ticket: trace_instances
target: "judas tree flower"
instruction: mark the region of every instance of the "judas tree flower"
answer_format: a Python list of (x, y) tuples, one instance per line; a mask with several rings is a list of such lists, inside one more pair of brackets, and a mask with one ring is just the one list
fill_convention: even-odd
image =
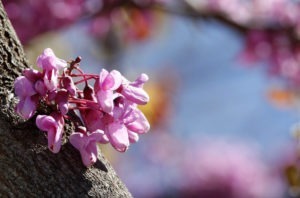
[(42, 73), (36, 70), (32, 69), (24, 69), (22, 73), (28, 80), (32, 82), (36, 82), (37, 80), (42, 79), (42, 75), (43, 77)]
[(71, 96), (75, 96), (76, 94), (76, 87), (71, 77), (69, 76), (67, 76), (62, 79), (63, 87), (68, 91)]
[(103, 111), (108, 113), (112, 112), (114, 105), (113, 101), (117, 96), (118, 95), (113, 92), (116, 90), (120, 87), (122, 80), (122, 76), (119, 71), (114, 70), (109, 73), (106, 69), (102, 69), (102, 71), (100, 72), (98, 84), (95, 88), (98, 101)]
[(128, 135), (130, 143), (136, 143), (139, 139), (139, 135), (136, 133), (128, 130)]
[(22, 98), (26, 97), (31, 96), (37, 93), (34, 88), (34, 84), (29, 80), (25, 77), (23, 76), (19, 76), (15, 81), (14, 86), (16, 95)]
[(44, 115), (38, 115), (36, 119), (36, 124), (39, 129), (43, 131), (47, 131), (48, 144), (48, 148), (54, 153), (58, 153), (61, 147), (62, 142), (62, 138), (64, 123), (65, 123), (62, 114), (56, 113), (58, 112), (54, 112), (49, 115), (50, 116)]
[(48, 90), (49, 89), (51, 91), (55, 90), (57, 88), (58, 82), (58, 75), (57, 71), (52, 69), (53, 70), (45, 70), (44, 73), (44, 77), (43, 79), (45, 84)]
[(14, 85), (15, 90), (15, 94), (19, 97), (20, 100), (17, 106), (16, 105), (16, 110), (23, 118), (28, 119), (32, 116), (35, 111), (37, 106), (37, 102), (38, 102), (34, 96), (37, 93), (35, 89), (34, 88), (34, 84), (24, 76), (23, 76), (16, 78)]
[(83, 164), (88, 167), (95, 163), (97, 160), (98, 151), (97, 146), (97, 142), (101, 141), (104, 132), (100, 130), (96, 130), (96, 131), (90, 133), (85, 131), (87, 130), (83, 127), (80, 128), (84, 131), (80, 132), (75, 132), (71, 134), (69, 139), (71, 144), (77, 149), (80, 151), (81, 156)]
[(69, 106), (68, 98), (69, 96), (68, 91), (64, 89), (62, 89), (58, 91), (55, 96), (55, 101), (58, 106), (59, 109), (62, 115), (63, 113), (63, 115), (67, 114)]
[(137, 104), (142, 105), (143, 105), (149, 102), (149, 95), (144, 91), (143, 87), (144, 83), (148, 81), (149, 78), (148, 77), (146, 74), (142, 74), (133, 82), (132, 83), (123, 77), (122, 85), (118, 91), (119, 92), (129, 100)]
[(46, 48), (43, 53), (38, 57), (37, 62), (38, 67), (42, 68), (44, 72), (44, 77), (43, 77), (46, 87), (51, 91), (55, 89), (57, 87), (58, 83), (58, 78), (57, 80), (58, 74), (58, 70), (63, 68), (67, 66), (67, 65), (66, 61), (63, 60), (56, 57), (53, 51), (49, 48)]
[(107, 127), (107, 133), (111, 144), (117, 151), (121, 152), (125, 152), (128, 148), (130, 144), (129, 139), (128, 132), (126, 127), (122, 122), (118, 121), (114, 121), (114, 122), (109, 124)]
[(148, 121), (144, 115), (139, 109), (135, 108), (129, 113), (130, 114), (125, 115), (124, 122), (127, 128), (131, 131), (138, 134), (143, 134), (149, 131), (150, 129), (150, 125)]
[(39, 95), (44, 96), (45, 96), (47, 92), (47, 88), (43, 81), (42, 80), (38, 80), (38, 82), (37, 80), (34, 87), (36, 91), (37, 91)]
[[(137, 104), (145, 104), (149, 99), (148, 95), (143, 89), (143, 85), (148, 79), (148, 75), (142, 74), (133, 82), (129, 82), (118, 71), (114, 70), (110, 72), (104, 69), (100, 73), (100, 75), (86, 74), (79, 68), (80, 56), (70, 62), (70, 67), (65, 68), (66, 62), (56, 57), (51, 49), (45, 49), (42, 55), (38, 57), (37, 64), (43, 71), (41, 72), (30, 69), (25, 69), (22, 76), (17, 78), (15, 82), (15, 92), (20, 100), (16, 107), (16, 111), (25, 118), (31, 118), (39, 105), (47, 105), (47, 111), (50, 110), (50, 115), (38, 115), (36, 119), (36, 124), (39, 129), (47, 132), (48, 146), (53, 153), (58, 153), (61, 147), (63, 131), (65, 120), (75, 121), (78, 131), (70, 135), (70, 143), (80, 151), (83, 163), (88, 167), (97, 161), (97, 148), (96, 143), (106, 143), (110, 142), (115, 149), (121, 152), (125, 152), (131, 143), (136, 143), (139, 139), (139, 134), (145, 133), (149, 130), (150, 126), (147, 120), (143, 114), (138, 108)], [(85, 83), (85, 87), (81, 91), (76, 85), (81, 83)], [(87, 81), (94, 80), (95, 84), (92, 88)], [(63, 73), (59, 76), (59, 69), (64, 69)], [(73, 82), (72, 77), (76, 78), (77, 82)]]
[(67, 66), (67, 62), (64, 60), (57, 58), (52, 50), (53, 49), (48, 48), (43, 51), (43, 52), (37, 59), (37, 63), (38, 67), (42, 68), (44, 70), (56, 70), (56, 71), (63, 68)]
[(68, 111), (69, 107), (69, 96), (75, 96), (76, 94), (76, 87), (71, 77), (67, 76), (69, 77), (63, 77), (61, 83), (62, 81), (62, 86), (60, 90), (58, 91), (56, 90), (49, 93), (49, 99), (55, 101), (55, 104), (57, 104), (60, 111), (63, 115), (66, 115)]
[[(99, 109), (95, 108), (92, 108), (88, 109), (81, 109), (80, 111), (81, 117), (88, 131), (94, 131), (99, 130), (97, 129), (103, 130), (105, 126), (101, 118), (103, 118), (104, 112), (103, 112)], [(97, 102), (97, 100), (95, 96), (94, 90), (91, 86), (87, 85), (86, 85), (83, 91), (84, 97), (83, 96), (84, 99), (92, 101)], [(99, 140), (99, 142), (104, 144), (109, 142), (109, 140), (106, 134), (103, 134), (101, 140)]]
[[(107, 124), (105, 132), (109, 138), (110, 142), (115, 149), (121, 152), (125, 152), (128, 149), (130, 142), (134, 142), (138, 141), (138, 134), (142, 134), (148, 132), (150, 128), (149, 123), (141, 111), (136, 108), (136, 107), (131, 105), (125, 104), (124, 106), (120, 105), (119, 107), (115, 107), (113, 114), (113, 120)], [(109, 120), (109, 114), (106, 114), (103, 118), (103, 120)]]
[(31, 118), (36, 110), (38, 101), (38, 98), (37, 98), (33, 96), (28, 96), (30, 97), (21, 98), (19, 102), (16, 107), (16, 112), (20, 115), (25, 119), (27, 119)]

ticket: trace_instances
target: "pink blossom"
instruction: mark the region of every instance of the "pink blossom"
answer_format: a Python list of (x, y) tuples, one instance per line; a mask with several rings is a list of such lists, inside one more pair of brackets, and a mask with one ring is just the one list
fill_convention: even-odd
[[(80, 58), (70, 62), (70, 67), (65, 68), (66, 62), (56, 57), (51, 49), (45, 49), (42, 55), (38, 57), (37, 64), (43, 71), (41, 72), (30, 69), (25, 69), (22, 76), (17, 78), (15, 82), (15, 92), (20, 100), (15, 110), (26, 119), (32, 117), (39, 104), (49, 105), (50, 115), (38, 115), (36, 119), (36, 124), (39, 129), (47, 132), (48, 146), (53, 153), (59, 152), (62, 142), (62, 138), (65, 119), (75, 122), (80, 125), (79, 119), (83, 120), (83, 126), (76, 125), (78, 130), (70, 136), (70, 142), (80, 151), (83, 163), (88, 167), (97, 161), (97, 148), (96, 143), (106, 143), (110, 142), (115, 149), (121, 152), (125, 152), (131, 143), (137, 142), (140, 134), (146, 133), (150, 129), (150, 125), (141, 111), (137, 109), (137, 104), (145, 104), (149, 99), (147, 94), (142, 88), (144, 83), (148, 80), (148, 76), (144, 74), (140, 75), (137, 80), (131, 83), (127, 80), (116, 70), (109, 72), (103, 68), (99, 76), (91, 74), (86, 75), (79, 67)], [(81, 83), (85, 83), (85, 87), (82, 91), (75, 85)], [(87, 83), (91, 79), (95, 80), (94, 88)], [(60, 77), (59, 75), (59, 69), (65, 69)], [(72, 77), (81, 78), (74, 83)], [(78, 70), (80, 74), (73, 73), (73, 70)], [(76, 115), (75, 111), (79, 111), (80, 115)], [(68, 110), (72, 111), (67, 116)]]
[[(121, 152), (125, 152), (128, 149), (130, 142), (134, 142), (138, 141), (138, 134), (142, 134), (148, 132), (150, 128), (149, 123), (141, 111), (136, 108), (136, 107), (131, 105), (125, 104), (124, 106), (120, 105), (119, 107), (115, 107), (113, 114), (113, 120), (107, 124), (105, 132), (109, 138), (110, 142), (115, 149)], [(110, 117), (110, 115), (106, 114), (103, 119), (110, 120), (105, 117)]]
[(21, 98), (15, 109), (17, 113), (23, 117), (25, 119), (27, 119), (31, 118), (36, 110), (38, 102), (37, 98), (33, 96), (29, 96), (27, 97)]
[[(95, 108), (90, 108), (92, 109), (81, 109), (80, 111), (82, 119), (88, 131), (95, 131), (99, 129), (102, 130), (104, 129), (104, 124), (101, 119), (103, 117), (104, 113), (99, 109)], [(86, 85), (83, 92), (84, 96), (84, 99), (90, 100), (96, 102), (97, 102), (97, 100), (95, 96), (94, 90), (91, 86), (87, 85), (87, 87)], [(109, 141), (107, 136), (105, 135), (107, 134), (103, 134), (102, 139), (98, 142), (103, 143), (108, 143)]]
[(44, 77), (43, 79), (45, 84), (48, 90), (49, 89), (51, 91), (55, 90), (57, 88), (58, 84), (58, 72), (56, 70), (52, 69), (53, 70), (45, 70), (44, 73)]
[(43, 81), (41, 80), (37, 80), (34, 86), (34, 87), (38, 94), (42, 96), (45, 96), (47, 92), (47, 88)]
[(58, 78), (57, 80), (58, 74), (58, 70), (63, 68), (67, 66), (67, 65), (66, 61), (63, 60), (56, 57), (53, 51), (49, 48), (46, 48), (43, 53), (38, 57), (37, 62), (38, 67), (42, 68), (44, 72), (44, 77), (43, 75), (44, 82), (47, 88), (51, 91), (55, 89), (58, 85)]
[(27, 69), (29, 68), (25, 69), (24, 69), (22, 73), (28, 80), (32, 82), (36, 82), (37, 80), (42, 79), (43, 74), (42, 73), (38, 71), (33, 69)]
[(142, 105), (143, 105), (149, 102), (149, 96), (146, 91), (144, 91), (143, 87), (144, 83), (148, 81), (149, 77), (145, 74), (141, 74), (135, 81), (131, 83), (126, 79), (123, 77), (122, 85), (119, 91), (125, 98), (137, 104)]
[(138, 134), (128, 130), (128, 135), (130, 143), (136, 143), (139, 139), (139, 135)]
[(16, 107), (16, 111), (24, 118), (26, 119), (31, 118), (36, 109), (37, 103), (38, 102), (35, 97), (32, 97), (37, 93), (36, 90), (34, 88), (34, 83), (27, 79), (27, 78), (23, 76), (16, 78), (14, 85), (15, 90), (15, 94), (19, 97), (20, 100), (17, 106)]
[(57, 104), (60, 111), (62, 115), (63, 115), (67, 114), (69, 106), (69, 104), (68, 99), (69, 95), (67, 91), (68, 90), (62, 89), (58, 91), (55, 96), (55, 103)]
[(115, 121), (115, 122), (108, 124), (107, 131), (107, 132), (110, 142), (115, 149), (120, 152), (125, 152), (128, 148), (130, 144), (129, 139), (128, 132), (126, 127), (123, 123), (119, 121)]
[(98, 101), (102, 110), (108, 113), (112, 112), (114, 105), (113, 101), (117, 96), (118, 95), (113, 92), (116, 90), (120, 87), (122, 81), (122, 77), (120, 73), (118, 71), (114, 70), (109, 73), (106, 69), (102, 69), (102, 71), (100, 72), (98, 84), (95, 89)]
[(63, 68), (67, 66), (67, 65), (66, 61), (63, 60), (56, 57), (54, 53), (51, 48), (46, 48), (43, 52), (37, 59), (37, 63), (38, 67), (42, 68), (44, 70), (56, 70), (56, 71)]
[(64, 77), (62, 81), (63, 85), (64, 88), (68, 91), (70, 95), (75, 96), (76, 94), (76, 87), (71, 77), (69, 76), (65, 77)]
[(136, 133), (141, 134), (148, 132), (150, 129), (150, 125), (148, 121), (144, 115), (139, 109), (135, 108), (133, 108), (130, 114), (126, 115), (127, 117), (123, 120), (125, 120), (126, 127), (131, 131)]
[(71, 144), (77, 149), (80, 151), (81, 156), (83, 164), (88, 167), (95, 163), (97, 160), (98, 151), (97, 146), (97, 142), (101, 141), (102, 137), (104, 133), (100, 130), (96, 130), (96, 131), (90, 133), (86, 131), (84, 127), (80, 127), (85, 131), (81, 132), (75, 132), (71, 134), (69, 139)]
[(34, 84), (29, 80), (25, 77), (23, 76), (19, 76), (15, 81), (14, 86), (16, 95), (23, 98), (24, 97), (31, 96), (35, 94), (36, 94), (36, 92), (34, 88)]
[[(81, 112), (82, 118), (84, 121), (85, 125), (89, 131), (95, 131), (99, 129), (102, 130), (106, 127), (105, 126), (101, 119), (103, 118), (103, 114), (101, 111), (97, 110), (87, 109), (89, 110), (82, 110)], [(109, 142), (109, 140), (106, 134), (103, 134), (101, 140), (99, 140), (99, 142), (104, 144)]]
[(39, 129), (43, 131), (47, 131), (48, 144), (48, 148), (54, 153), (58, 153), (61, 147), (62, 141), (62, 137), (64, 125), (64, 119), (62, 115), (58, 113), (54, 112), (49, 115), (50, 116), (44, 115), (38, 115), (36, 119), (36, 124)]
[(251, 63), (255, 62), (269, 58), (271, 51), (271, 47), (272, 47), (270, 42), (271, 40), (271, 35), (266, 32), (258, 30), (252, 30), (252, 31), (248, 33), (245, 43), (245, 47), (241, 54), (241, 58), (245, 61)]

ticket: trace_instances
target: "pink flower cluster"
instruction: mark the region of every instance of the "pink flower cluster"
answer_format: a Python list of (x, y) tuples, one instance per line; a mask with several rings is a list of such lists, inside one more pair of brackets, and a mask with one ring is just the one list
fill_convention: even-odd
[[(130, 82), (116, 70), (109, 72), (103, 68), (99, 75), (91, 74), (85, 74), (79, 67), (80, 58), (70, 62), (69, 67), (67, 62), (56, 57), (52, 50), (48, 48), (37, 58), (37, 66), (42, 69), (42, 72), (32, 69), (25, 69), (22, 76), (17, 78), (14, 85), (16, 94), (20, 100), (16, 107), (16, 112), (26, 119), (31, 118), (42, 103), (47, 105), (51, 110), (50, 115), (38, 115), (36, 118), (36, 124), (39, 129), (47, 132), (48, 144), (48, 148), (54, 153), (59, 152), (62, 144), (62, 138), (64, 131), (65, 120), (76, 120), (80, 119), (82, 123), (76, 125), (76, 130), (69, 137), (70, 142), (74, 147), (80, 151), (83, 162), (85, 166), (89, 166), (96, 162), (97, 158), (97, 143), (106, 143), (110, 142), (115, 149), (121, 152), (125, 152), (131, 143), (137, 142), (140, 134), (146, 133), (151, 128), (145, 116), (137, 107), (137, 105), (145, 105), (149, 100), (148, 94), (144, 91), (143, 86), (148, 79), (147, 74), (141, 74), (134, 82)], [(82, 90), (75, 86), (84, 82), (84, 89)], [(92, 80), (94, 81), (93, 87), (88, 82)], [(68, 114), (71, 110), (73, 114)], [(58, 72), (62, 70), (61, 74)]]
[[(35, 37), (43, 33), (50, 31), (56, 30), (59, 28), (65, 27), (73, 23), (77, 20), (83, 15), (84, 9), (84, 2), (87, 0), (54, 0), (56, 1), (40, 0), (36, 1), (32, 0), (28, 1), (16, 0), (3, 0), (2, 2), (11, 21), (22, 43), (26, 43)], [(33, 25), (34, 23), (34, 28), (27, 28)]]
[(283, 79), (287, 82), (289, 86), (296, 87), (300, 85), (300, 70), (299, 66), (300, 58), (300, 45), (292, 39), (290, 37), (288, 33), (283, 31), (252, 30), (248, 32), (246, 36), (246, 40), (244, 49), (241, 54), (241, 56), (246, 62), (251, 63), (259, 61), (264, 61), (268, 63), (269, 71), (272, 75), (278, 76)]

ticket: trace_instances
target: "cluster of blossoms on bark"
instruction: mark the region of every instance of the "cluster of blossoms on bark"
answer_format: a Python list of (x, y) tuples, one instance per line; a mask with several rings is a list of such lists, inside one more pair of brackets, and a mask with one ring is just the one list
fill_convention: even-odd
[[(147, 74), (141, 74), (135, 81), (131, 82), (124, 77), (119, 71), (114, 70), (110, 72), (103, 68), (99, 75), (93, 74), (86, 74), (78, 67), (82, 58), (78, 57), (69, 63), (56, 57), (52, 50), (48, 48), (37, 58), (37, 66), (43, 70), (39, 71), (32, 69), (25, 69), (22, 76), (18, 77), (14, 82), (15, 93), (20, 100), (16, 107), (16, 112), (26, 119), (33, 117), (38, 108), (45, 103), (50, 112), (48, 115), (37, 115), (36, 120), (37, 127), (41, 130), (47, 132), (48, 144), (48, 148), (54, 153), (58, 153), (61, 148), (65, 122), (67, 120), (73, 121), (79, 118), (80, 122), (74, 122), (76, 127), (75, 131), (69, 136), (69, 141), (75, 148), (79, 150), (85, 166), (89, 166), (95, 163), (97, 159), (97, 143), (110, 143), (117, 151), (124, 152), (128, 149), (129, 145), (138, 141), (139, 135), (149, 131), (150, 126), (144, 114), (138, 109), (138, 105), (145, 105), (149, 100), (148, 94), (144, 91), (143, 86), (148, 79)], [(78, 84), (84, 84), (83, 89), (78, 88)], [(91, 85), (90, 81), (94, 82), (93, 86)]]

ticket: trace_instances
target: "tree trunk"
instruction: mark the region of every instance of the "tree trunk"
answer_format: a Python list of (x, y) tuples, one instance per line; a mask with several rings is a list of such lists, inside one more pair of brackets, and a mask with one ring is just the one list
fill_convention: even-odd
[[(58, 154), (51, 153), (47, 148), (47, 141), (43, 132), (39, 131), (34, 125), (33, 119), (26, 122), (16, 115), (14, 108), (16, 101), (13, 90), (14, 79), (21, 75), (21, 71), (28, 66), (22, 47), (8, 19), (1, 2), (0, 3), (0, 197), (85, 197), (89, 196), (102, 197), (132, 197), (125, 186), (120, 180), (111, 166), (101, 153), (98, 155), (98, 161), (93, 167), (87, 168), (82, 165), (81, 158), (79, 152), (67, 142)], [(34, 23), (33, 26), (27, 28), (34, 28)]]

